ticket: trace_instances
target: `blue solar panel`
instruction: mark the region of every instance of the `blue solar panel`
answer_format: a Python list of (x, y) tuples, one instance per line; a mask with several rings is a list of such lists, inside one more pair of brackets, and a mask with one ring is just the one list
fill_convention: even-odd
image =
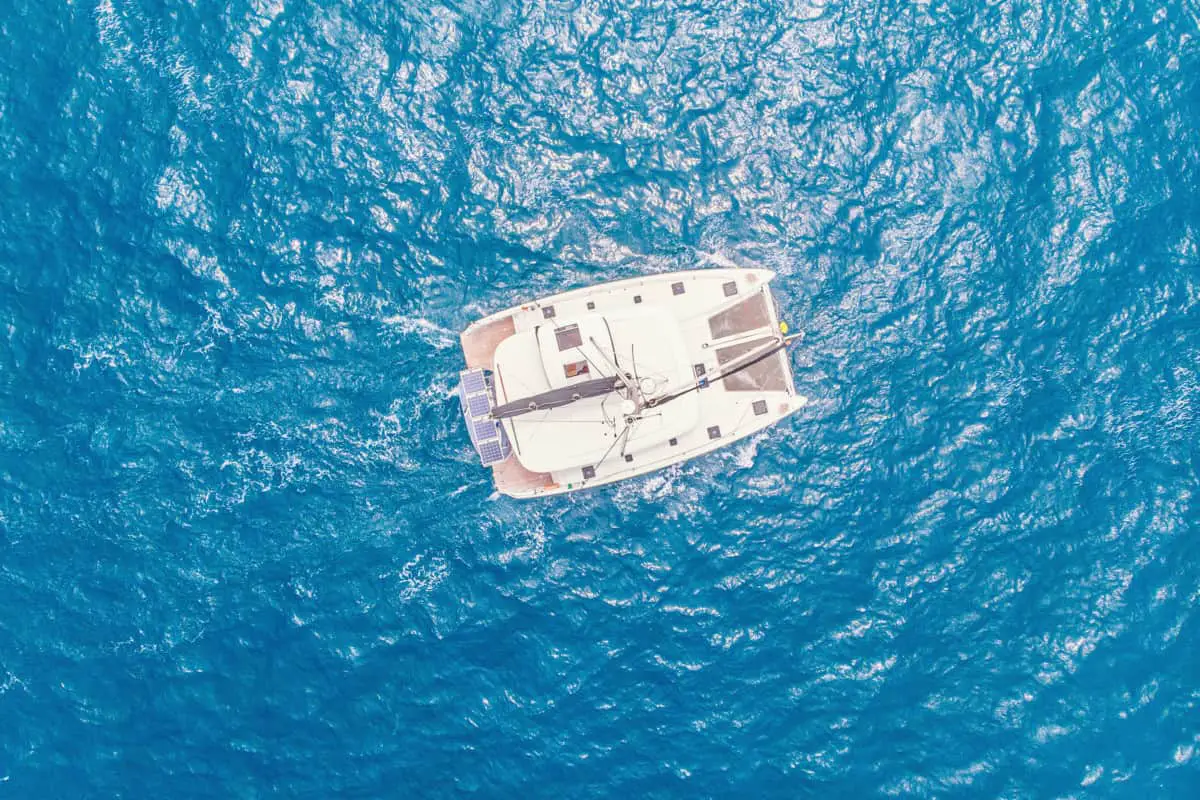
[(501, 425), (487, 416), (492, 409), (495, 401), (492, 377), (487, 371), (475, 369), (461, 371), (460, 377), (459, 395), (471, 440), (485, 466), (501, 462), (508, 458), (511, 452), (511, 446)]
[(468, 407), (470, 412), (473, 417), (483, 417), (487, 415), (491, 409), (491, 404), (486, 394), (476, 394), (468, 397)]
[(503, 460), (506, 455), (501, 448), (499, 443), (494, 441), (489, 441), (480, 444), (478, 448), (482, 461), (484, 465), (489, 465)]
[(484, 378), (484, 374), (482, 370), (471, 370), (461, 373), (462, 384), (467, 394), (473, 394), (485, 391), (486, 385)]

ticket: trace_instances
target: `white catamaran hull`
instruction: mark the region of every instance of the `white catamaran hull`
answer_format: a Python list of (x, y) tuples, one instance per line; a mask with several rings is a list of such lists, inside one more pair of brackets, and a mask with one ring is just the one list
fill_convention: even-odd
[(492, 467), (497, 490), (514, 497), (536, 497), (594, 487), (641, 475), (708, 453), (764, 429), (807, 405), (807, 398), (796, 393), (786, 350), (786, 328), (780, 325), (769, 285), (775, 273), (764, 269), (712, 269), (659, 274), (572, 290), (500, 311), (470, 325), (460, 336), (466, 362), (460, 393), (471, 438), (484, 463)]

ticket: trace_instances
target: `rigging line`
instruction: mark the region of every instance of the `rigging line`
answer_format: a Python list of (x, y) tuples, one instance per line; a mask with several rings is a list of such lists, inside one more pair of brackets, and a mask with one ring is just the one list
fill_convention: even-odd
[(627, 435), (632, 425), (626, 425), (626, 426), (619, 435), (615, 438), (613, 442), (597, 464), (595, 465), (594, 469), (598, 471), (600, 467), (608, 457), (619, 442), (621, 442)]
[[(625, 386), (628, 391), (630, 391), (631, 395), (635, 394), (635, 390), (626, 376), (618, 367), (614, 365), (614, 371), (616, 376)], [(601, 355), (608, 361), (607, 357), (597, 343), (594, 338), (589, 336), (589, 340)]]
[[(624, 458), (626, 453), (626, 449), (628, 445), (629, 441), (629, 437), (626, 437), (626, 441), (622, 445), (620, 455)], [(636, 422), (636, 418), (633, 422), (629, 423), (626, 430), (630, 431)]]
[[(542, 413), (541, 418), (521, 420), (530, 424), (522, 427), (536, 432), (536, 426), (540, 424), (547, 423), (554, 425), (561, 424), (579, 424), (604, 425), (610, 428), (615, 428), (614, 421), (607, 417), (602, 419), (592, 418), (577, 419), (579, 418), (548, 419), (549, 412), (556, 410), (554, 408), (539, 409)], [(515, 426), (511, 426), (515, 432)], [(528, 412), (531, 414), (536, 412)]]
[[(520, 384), (516, 388), (520, 391), (529, 393), (533, 392), (523, 380), (515, 379), (512, 375), (508, 375), (507, 379), (515, 384)], [(503, 378), (501, 378), (500, 383), (505, 392), (506, 403), (511, 401), (508, 394), (508, 386), (504, 384)], [(500, 405), (499, 400), (498, 392), (494, 387), (493, 392), (493, 398), (496, 403)], [(499, 368), (493, 362), (493, 367), (492, 371), (497, 375), (501, 375)]]
[(741, 415), (730, 431), (731, 435), (737, 433), (741, 427), (751, 409), (752, 406), (746, 405), (743, 410)]
[(520, 455), (521, 451), (520, 442), (517, 436), (515, 425), (504, 426), (501, 421), (501, 429), (504, 430), (509, 437), (518, 455)]
[(639, 401), (644, 400), (644, 394), (641, 390), (641, 382), (637, 370), (634, 354), (635, 343), (631, 341), (631, 367), (633, 372), (634, 380), (637, 390), (637, 394)]
[[(628, 423), (624, 432), (629, 433), (637, 422), (652, 416), (662, 416), (661, 411), (654, 414), (648, 414), (635, 416), (631, 418), (631, 422)], [(621, 449), (621, 456), (624, 457), (630, 440), (627, 438)]]
[(764, 338), (771, 338), (778, 334), (778, 325), (773, 325), (769, 322), (755, 328), (715, 339), (711, 342), (707, 342), (702, 345), (704, 349), (715, 347), (726, 347)]
[(618, 371), (620, 367), (617, 357), (617, 352), (610, 325), (609, 326), (607, 317), (602, 317), (610, 342), (610, 346), (612, 350), (615, 363)]
[(605, 416), (605, 420), (609, 425), (615, 429), (617, 420), (619, 415), (613, 414), (610, 418), (606, 405), (613, 395), (609, 394), (603, 397), (601, 401), (600, 408), (601, 412)]
[[(550, 421), (553, 424), (567, 423), (570, 424), (579, 424), (602, 425), (611, 428), (615, 427), (613, 421), (606, 417), (602, 419), (558, 419)], [(540, 409), (543, 413), (542, 417), (536, 420), (529, 421), (536, 423), (545, 423), (549, 414), (555, 408), (549, 408), (545, 409)], [(536, 437), (537, 431), (536, 425), (523, 426), (529, 428), (528, 432), (531, 440)], [(516, 425), (511, 423), (508, 427), (512, 431), (515, 441)], [(518, 453), (521, 451), (518, 446)], [(606, 400), (609, 395), (605, 395)]]
[(623, 434), (626, 434), (626, 440), (622, 445), (620, 454), (624, 459), (630, 438), (627, 434), (631, 433), (633, 427), (641, 420), (649, 416), (662, 416), (661, 411), (656, 414), (650, 415), (640, 415), (632, 417), (624, 429)]
[(598, 376), (603, 377), (607, 377), (586, 353), (583, 349), (582, 345), (576, 345), (575, 349), (576, 349), (582, 354), (589, 365), (596, 370)]

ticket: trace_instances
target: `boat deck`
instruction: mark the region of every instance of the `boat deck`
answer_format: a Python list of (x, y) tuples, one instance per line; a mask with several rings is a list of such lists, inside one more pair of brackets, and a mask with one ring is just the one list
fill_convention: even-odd
[(510, 458), (503, 462), (493, 465), (493, 477), (498, 490), (506, 494), (523, 494), (539, 488), (553, 488), (556, 484), (551, 474), (528, 471), (516, 458)]
[(516, 332), (515, 319), (510, 315), (464, 331), (460, 338), (468, 369), (491, 369), (493, 356), (498, 345)]
[[(619, 369), (627, 360), (658, 393), (685, 390), (674, 405), (624, 422), (611, 409), (566, 405), (542, 410), (536, 419), (513, 418), (503, 422), (514, 447), (512, 458), (492, 466), (495, 485), (501, 493), (516, 497), (544, 496), (593, 487), (643, 474), (707, 453), (760, 431), (804, 407), (808, 398), (796, 393), (786, 349), (769, 352), (740, 368), (739, 363), (783, 339), (768, 282), (775, 276), (770, 270), (733, 268), (663, 273), (575, 289), (509, 308), (474, 323), (460, 337), (469, 368), (497, 371), (497, 348), (510, 373), (513, 365), (500, 344), (516, 336), (533, 335), (542, 325), (556, 334), (583, 329), (586, 320), (599, 316), (614, 329), (582, 340), (607, 351), (599, 356), (580, 351), (591, 371), (602, 372), (611, 360)], [(535, 349), (530, 356), (543, 371), (548, 356), (557, 379), (559, 370), (578, 382), (588, 375), (570, 373), (575, 364), (552, 349), (557, 339), (548, 339), (549, 356)], [(516, 437), (517, 427), (534, 425), (550, 439), (531, 450), (529, 437)], [(502, 379), (497, 372), (497, 398), (515, 402), (499, 385)], [(665, 347), (672, 338), (683, 343)]]

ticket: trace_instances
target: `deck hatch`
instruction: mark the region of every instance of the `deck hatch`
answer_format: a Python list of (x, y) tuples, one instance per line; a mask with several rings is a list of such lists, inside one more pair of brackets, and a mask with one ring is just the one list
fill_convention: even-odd
[(581, 347), (583, 342), (578, 324), (572, 324), (562, 327), (556, 328), (555, 333), (556, 340), (559, 352), (576, 348)]

